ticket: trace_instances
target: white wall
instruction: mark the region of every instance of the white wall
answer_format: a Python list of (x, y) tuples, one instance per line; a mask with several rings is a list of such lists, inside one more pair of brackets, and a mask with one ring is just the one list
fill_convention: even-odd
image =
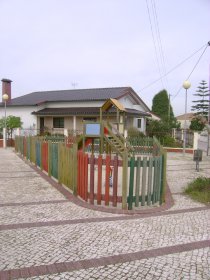
[(146, 112), (146, 111), (143, 105), (137, 104), (136, 103), (130, 96), (125, 96), (121, 98), (120, 97), (119, 101), (125, 108), (134, 109), (144, 112)]
[(138, 110), (142, 112), (147, 112), (143, 106), (141, 105), (134, 105), (133, 108), (134, 109)]
[(133, 109), (134, 104), (129, 96), (125, 96), (123, 97), (118, 100), (124, 107), (125, 108), (129, 108)]
[[(30, 106), (31, 107), (27, 106), (29, 107), (7, 107), (6, 110), (7, 117), (10, 115), (17, 116), (15, 117), (20, 117), (23, 124), (22, 123), (22, 127), (26, 129), (31, 127), (37, 123), (36, 118), (37, 120), (36, 116), (35, 116), (30, 113), (36, 110), (36, 107)], [(0, 118), (4, 117), (5, 116), (5, 112), (4, 108), (0, 108)]]
[[(185, 122), (184, 120), (178, 120), (178, 123), (179, 121), (181, 125), (180, 128), (184, 129), (185, 127), (184, 128)], [(186, 127), (188, 130), (189, 126), (190, 128), (191, 120), (186, 120)]]
[[(144, 133), (146, 130), (146, 122), (145, 118), (141, 117), (143, 118), (134, 118), (133, 122), (133, 126), (139, 130), (140, 131)], [(138, 125), (137, 127), (138, 123), (137, 120), (140, 119), (141, 119), (141, 126), (142, 127), (138, 128)]]

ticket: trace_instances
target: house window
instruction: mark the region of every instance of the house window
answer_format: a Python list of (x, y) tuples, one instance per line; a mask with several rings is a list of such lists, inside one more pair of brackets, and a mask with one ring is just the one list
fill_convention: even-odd
[(137, 127), (140, 128), (141, 128), (142, 123), (142, 119), (137, 119)]
[(62, 117), (57, 117), (53, 118), (53, 128), (64, 128), (64, 118)]

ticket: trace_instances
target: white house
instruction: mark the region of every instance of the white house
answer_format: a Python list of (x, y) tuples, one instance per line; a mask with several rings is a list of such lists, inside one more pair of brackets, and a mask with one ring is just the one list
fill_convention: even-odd
[(186, 116), (185, 114), (177, 116), (176, 118), (179, 123), (180, 121), (180, 128), (183, 129), (184, 129), (185, 120), (186, 118), (186, 128), (187, 128), (189, 129), (191, 122), (195, 114), (193, 113), (186, 113)]
[[(100, 108), (108, 98), (112, 98), (117, 100), (125, 107), (125, 118), (126, 122), (125, 126), (127, 129), (132, 126), (138, 128), (140, 131), (145, 132), (146, 126), (146, 118), (150, 116), (150, 111), (146, 104), (142, 100), (131, 87), (98, 88), (87, 89), (62, 90), (33, 92), (16, 98), (12, 98), (11, 87), (11, 80), (7, 79), (2, 79), (2, 96), (6, 93), (8, 96), (8, 101), (6, 102), (7, 116), (10, 115), (19, 116), (23, 124), (23, 129), (31, 129), (42, 130), (47, 129), (50, 131), (60, 131), (64, 129), (71, 130), (82, 130), (83, 126), (83, 121), (89, 120), (92, 121), (99, 121)], [(4, 102), (0, 103), (0, 117), (4, 117)], [(113, 110), (110, 121), (114, 123), (116, 112)]]

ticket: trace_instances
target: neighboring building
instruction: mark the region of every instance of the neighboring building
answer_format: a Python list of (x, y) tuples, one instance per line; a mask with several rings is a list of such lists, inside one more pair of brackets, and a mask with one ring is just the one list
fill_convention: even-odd
[[(190, 128), (189, 127), (191, 123), (191, 119), (192, 120), (195, 114), (193, 113), (187, 113), (186, 116), (186, 128)], [(180, 115), (176, 117), (177, 121), (180, 122), (181, 126), (179, 127), (182, 129), (184, 129), (185, 118), (185, 114), (181, 115)]]
[(151, 115), (150, 119), (160, 121), (161, 119), (159, 116), (152, 112), (150, 112), (150, 116)]
[[(50, 131), (59, 132), (63, 132), (64, 128), (70, 130), (83, 130), (83, 121), (99, 121), (100, 108), (108, 98), (112, 98), (117, 100), (125, 107), (125, 116), (126, 122), (125, 127), (128, 128), (132, 126), (137, 127), (140, 131), (145, 132), (146, 126), (146, 118), (150, 116), (150, 111), (146, 104), (142, 100), (131, 87), (100, 88), (90, 89), (59, 90), (53, 91), (47, 91), (35, 92), (19, 97), (12, 99), (11, 90), (11, 80), (3, 79), (2, 82), (2, 95), (6, 93), (9, 97), (7, 104), (7, 115), (20, 116), (23, 123), (23, 129), (32, 129), (42, 130), (46, 127)], [(4, 116), (4, 104), (3, 101), (0, 105), (0, 117)], [(114, 123), (116, 111), (115, 113), (113, 109), (113, 116), (111, 116), (110, 121)]]

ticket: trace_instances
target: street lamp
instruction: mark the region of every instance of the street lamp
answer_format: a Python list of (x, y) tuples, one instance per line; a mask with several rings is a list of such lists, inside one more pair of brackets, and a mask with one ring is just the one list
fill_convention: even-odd
[(189, 81), (187, 79), (185, 82), (184, 80), (183, 87), (186, 91), (185, 92), (185, 109), (184, 124), (184, 132), (183, 147), (183, 155), (185, 155), (186, 143), (186, 128), (187, 130), (186, 123), (186, 119), (187, 115), (186, 117), (187, 111), (187, 91), (190, 87), (191, 85)]
[(7, 146), (7, 129), (6, 116), (7, 118), (6, 111), (6, 104), (9, 97), (6, 93), (2, 95), (2, 98), (4, 102), (5, 107), (4, 105), (5, 111), (5, 116), (4, 131), (4, 145), (3, 145), (5, 149)]

